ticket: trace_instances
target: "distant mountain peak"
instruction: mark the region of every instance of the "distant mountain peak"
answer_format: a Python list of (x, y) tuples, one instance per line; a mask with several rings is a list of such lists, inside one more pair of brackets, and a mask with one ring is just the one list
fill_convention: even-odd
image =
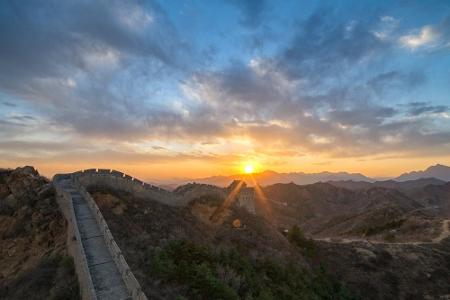
[(265, 170), (259, 173), (260, 174), (280, 174), (278, 172), (271, 170)]
[(440, 169), (446, 169), (450, 168), (450, 167), (446, 166), (442, 164), (438, 164), (431, 166), (426, 169), (425, 171)]
[[(367, 181), (372, 182), (374, 180), (359, 173), (337, 172), (329, 172), (311, 173), (297, 172), (281, 173), (271, 170), (265, 170), (261, 172), (252, 174), (252, 175), (260, 185), (264, 186), (279, 183), (294, 183), (300, 185), (312, 184), (318, 182), (326, 182), (332, 180), (348, 180)], [(236, 174), (229, 176), (215, 176), (199, 179), (192, 180), (192, 181), (220, 186), (227, 186), (234, 180), (250, 176), (246, 174)]]
[(400, 181), (415, 180), (423, 178), (434, 178), (439, 179), (445, 181), (450, 181), (450, 167), (442, 164), (435, 164), (437, 165), (430, 166), (424, 170), (405, 173), (396, 178), (395, 180)]

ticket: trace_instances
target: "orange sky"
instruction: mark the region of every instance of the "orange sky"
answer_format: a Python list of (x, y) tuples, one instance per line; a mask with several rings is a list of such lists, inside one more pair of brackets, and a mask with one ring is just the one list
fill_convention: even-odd
[(50, 177), (59, 172), (70, 172), (82, 169), (93, 168), (110, 168), (122, 171), (145, 180), (154, 179), (187, 178), (198, 178), (216, 175), (229, 175), (243, 172), (243, 167), (248, 164), (254, 165), (256, 172), (267, 170), (273, 170), (279, 172), (300, 172), (311, 173), (324, 171), (339, 172), (337, 171), (358, 172), (373, 177), (393, 177), (405, 172), (424, 169), (431, 165), (438, 163), (450, 165), (450, 156), (423, 158), (399, 158), (395, 157), (382, 159), (370, 158), (346, 158), (334, 159), (320, 158), (313, 156), (303, 156), (290, 158), (284, 157), (279, 159), (275, 157), (254, 159), (246, 159), (223, 161), (219, 158), (212, 160), (207, 160), (187, 158), (171, 159), (153, 163), (146, 161), (141, 162), (137, 161), (123, 162), (105, 157), (97, 161), (81, 161), (68, 157), (65, 161), (61, 159), (54, 161), (50, 159), (16, 159), (12, 162), (0, 159), (0, 166), (13, 168), (18, 166), (29, 165), (35, 166), (41, 174)]

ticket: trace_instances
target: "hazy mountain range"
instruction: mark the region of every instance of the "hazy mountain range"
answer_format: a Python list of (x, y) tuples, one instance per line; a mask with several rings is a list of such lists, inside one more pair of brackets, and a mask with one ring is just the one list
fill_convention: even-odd
[[(263, 186), (279, 183), (294, 183), (300, 185), (310, 184), (318, 182), (326, 182), (333, 181), (337, 185), (344, 186), (348, 188), (360, 187), (372, 183), (378, 186), (387, 187), (390, 185), (397, 185), (397, 182), (404, 182), (400, 185), (407, 187), (409, 181), (428, 178), (434, 178), (433, 183), (440, 181), (446, 182), (450, 180), (450, 167), (439, 164), (428, 167), (426, 170), (409, 172), (392, 179), (383, 181), (378, 181), (374, 178), (368, 177), (360, 173), (334, 172), (306, 173), (302, 172), (280, 173), (268, 170), (262, 172), (253, 174), (253, 176), (258, 183)], [(251, 184), (252, 180), (250, 175), (240, 174), (225, 176), (213, 176), (204, 178), (190, 179), (176, 179), (169, 181), (161, 181), (156, 183), (170, 190), (185, 183), (194, 182), (208, 184), (219, 186), (228, 186), (233, 180), (242, 179)], [(421, 180), (423, 184), (430, 184), (430, 180)]]
[(437, 165), (431, 166), (426, 169), (427, 170), (419, 171), (414, 171), (407, 173), (405, 173), (401, 175), (394, 180), (398, 181), (401, 181), (414, 180), (422, 178), (434, 178), (439, 179), (445, 181), (450, 181), (450, 167), (444, 165), (438, 164)]

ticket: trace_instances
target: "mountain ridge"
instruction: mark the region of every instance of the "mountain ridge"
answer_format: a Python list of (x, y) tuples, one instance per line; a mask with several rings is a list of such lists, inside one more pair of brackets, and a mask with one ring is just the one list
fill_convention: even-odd
[[(317, 173), (291, 172), (287, 173), (280, 173), (270, 170), (266, 170), (262, 172), (252, 174), (254, 179), (261, 185), (268, 185), (278, 183), (288, 183), (292, 182), (300, 185), (316, 183), (321, 181), (325, 182), (335, 180), (349, 180), (373, 182), (375, 180), (360, 173), (336, 172), (330, 172), (326, 171)], [(232, 175), (219, 175), (195, 179), (185, 182), (179, 184), (184, 184), (190, 182), (209, 184), (219, 186), (227, 186), (234, 180), (246, 180), (248, 184), (252, 185), (252, 180), (248, 174), (236, 174)]]
[[(424, 184), (428, 183), (439, 184), (450, 181), (450, 167), (441, 164), (437, 164), (420, 171), (413, 171), (401, 174), (400, 176), (389, 178), (385, 180), (378, 180), (375, 178), (367, 176), (361, 173), (352, 173), (343, 171), (339, 172), (332, 172), (326, 171), (314, 173), (296, 172), (278, 172), (271, 170), (265, 170), (261, 172), (253, 174), (253, 178), (262, 186), (278, 183), (294, 183), (300, 185), (312, 184), (319, 182), (332, 182), (338, 185), (346, 185), (367, 186), (375, 185), (376, 186), (398, 186), (396, 185), (407, 186), (414, 183), (412, 181), (420, 180)], [(172, 190), (178, 186), (193, 182), (198, 183), (209, 184), (223, 187), (227, 186), (234, 180), (245, 180), (249, 185), (253, 184), (253, 179), (247, 174), (236, 174), (232, 175), (216, 175), (207, 177), (191, 179), (183, 178), (166, 181), (162, 180), (158, 181), (158, 185), (162, 186), (167, 189)]]
[(397, 181), (403, 181), (419, 179), (424, 178), (434, 178), (439, 179), (445, 181), (450, 181), (450, 167), (441, 164), (438, 164), (431, 166), (424, 170), (419, 171), (415, 171), (404, 173), (394, 179)]

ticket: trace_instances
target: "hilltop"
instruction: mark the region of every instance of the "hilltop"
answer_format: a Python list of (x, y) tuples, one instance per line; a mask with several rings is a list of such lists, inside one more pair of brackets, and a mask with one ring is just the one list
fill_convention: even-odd
[(0, 298), (5, 299), (79, 299), (77, 278), (74, 272), (73, 260), (67, 256), (66, 238), (66, 223), (55, 199), (55, 193), (50, 181), (42, 176), (32, 167), (25, 167), (12, 170), (0, 169)]
[(407, 173), (405, 173), (396, 178), (395, 180), (400, 181), (414, 180), (422, 178), (434, 178), (445, 181), (450, 181), (450, 167), (444, 165), (438, 164), (429, 167), (425, 170), (421, 171), (415, 171)]

